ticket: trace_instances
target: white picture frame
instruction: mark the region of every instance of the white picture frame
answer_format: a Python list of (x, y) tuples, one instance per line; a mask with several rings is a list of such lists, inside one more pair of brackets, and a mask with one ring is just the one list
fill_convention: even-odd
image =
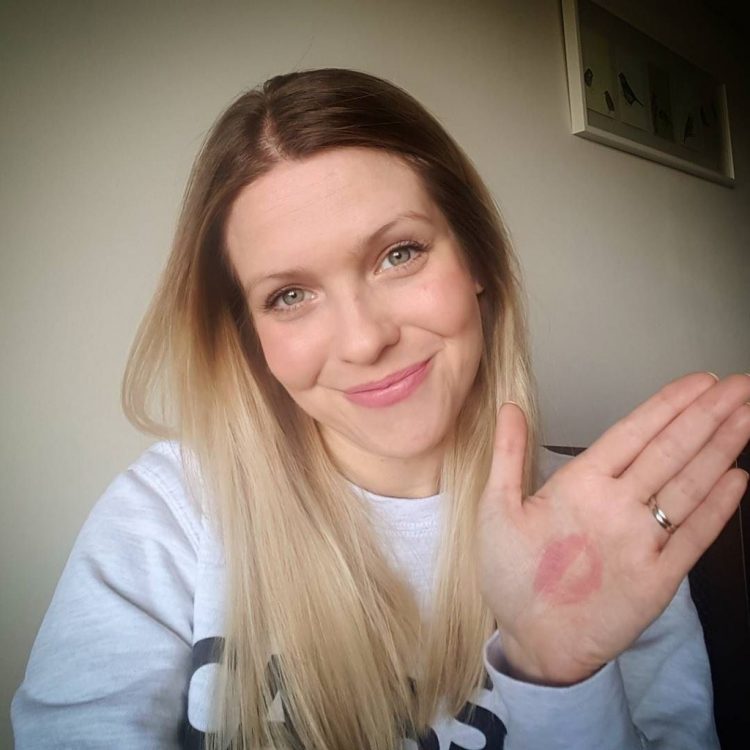
[(563, 25), (572, 134), (610, 146), (729, 187), (734, 186), (735, 181), (728, 113), (726, 86), (707, 73), (590, 0), (562, 0)]

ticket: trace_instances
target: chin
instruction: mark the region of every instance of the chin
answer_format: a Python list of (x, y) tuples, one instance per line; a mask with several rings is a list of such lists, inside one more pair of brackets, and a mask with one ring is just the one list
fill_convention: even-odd
[(429, 429), (411, 430), (402, 430), (395, 424), (392, 429), (384, 434), (370, 437), (362, 448), (375, 455), (392, 458), (403, 459), (411, 459), (428, 453), (438, 448), (444, 442), (448, 429), (439, 429), (437, 425), (433, 425)]

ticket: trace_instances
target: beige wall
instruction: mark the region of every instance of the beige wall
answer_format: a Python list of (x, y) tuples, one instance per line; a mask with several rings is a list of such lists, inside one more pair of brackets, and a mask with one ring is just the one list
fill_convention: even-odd
[[(502, 207), (523, 264), (530, 301), (535, 361), (542, 397), (547, 442), (585, 444), (665, 382), (685, 372), (709, 368), (721, 374), (750, 369), (750, 281), (749, 102), (733, 34), (697, 11), (695, 3), (606, 2), (628, 19), (669, 40), (675, 50), (727, 79), (738, 185), (732, 190), (570, 135), (560, 10), (557, 0), (335, 2), (16, 2), (0, 8), (0, 253), (2, 426), (0, 430), (0, 490), (3, 509), (0, 695), (3, 713), (20, 678), (31, 643), (78, 528), (105, 485), (151, 442), (128, 425), (119, 411), (119, 385), (128, 348), (166, 257), (180, 197), (193, 155), (211, 121), (235, 94), (273, 74), (303, 67), (351, 66), (390, 78), (410, 90), (436, 114), (475, 160)], [(6, 723), (0, 729), (0, 747), (11, 746)]]

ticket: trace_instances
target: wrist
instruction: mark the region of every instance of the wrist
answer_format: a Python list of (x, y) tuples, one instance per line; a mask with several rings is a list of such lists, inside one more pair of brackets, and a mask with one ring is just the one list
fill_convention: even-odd
[(554, 664), (544, 662), (527, 651), (512, 637), (501, 634), (503, 657), (503, 671), (511, 678), (532, 684), (550, 687), (567, 687), (586, 680), (598, 671), (603, 665), (590, 669), (570, 663), (566, 660), (556, 659)]

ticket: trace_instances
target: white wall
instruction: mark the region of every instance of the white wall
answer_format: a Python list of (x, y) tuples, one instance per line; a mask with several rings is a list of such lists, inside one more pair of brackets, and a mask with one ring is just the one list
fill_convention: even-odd
[[(547, 443), (585, 444), (670, 379), (689, 371), (708, 368), (722, 375), (750, 369), (750, 281), (749, 102), (744, 72), (736, 62), (740, 39), (699, 12), (695, 3), (606, 2), (607, 6), (669, 42), (676, 51), (727, 79), (738, 183), (732, 190), (570, 135), (560, 11), (557, 0), (322, 2), (40, 2), (17, 0), (0, 7), (0, 300), (2, 424), (0, 431), (0, 495), (3, 508), (0, 697), (4, 714), (77, 529), (104, 487), (152, 441), (130, 428), (119, 410), (119, 385), (128, 349), (166, 257), (182, 191), (195, 150), (216, 115), (240, 91), (276, 73), (307, 67), (338, 66), (364, 69), (400, 83), (435, 113), (474, 159), (500, 203), (522, 259), (530, 301), (535, 361), (543, 399)], [(0, 726), (0, 747), (10, 747), (9, 728)]]

